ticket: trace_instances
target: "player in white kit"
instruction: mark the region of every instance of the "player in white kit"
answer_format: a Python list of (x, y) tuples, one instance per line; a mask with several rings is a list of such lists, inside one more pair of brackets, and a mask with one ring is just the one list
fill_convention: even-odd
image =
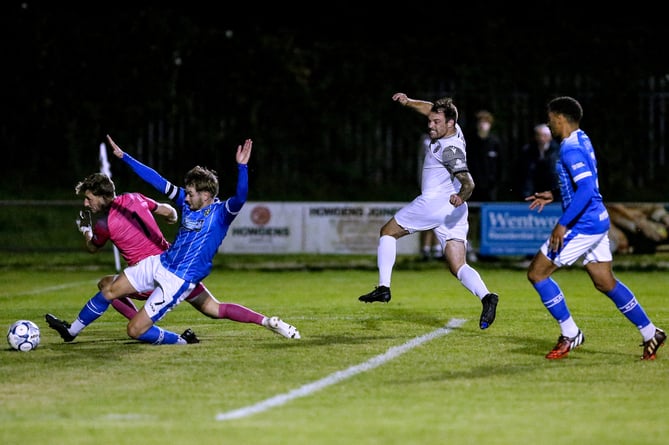
[(367, 303), (376, 302), (389, 302), (391, 298), (390, 286), (392, 272), (396, 258), (396, 246), (398, 238), (421, 231), (434, 229), (450, 271), (470, 292), (479, 298), (483, 306), (479, 322), (480, 329), (486, 329), (495, 321), (498, 295), (489, 291), (478, 272), (466, 263), (467, 241), (469, 227), (467, 202), (474, 188), (474, 181), (470, 175), (466, 160), (466, 143), (458, 122), (458, 111), (451, 98), (446, 97), (433, 102), (407, 98), (405, 93), (395, 93), (391, 99), (428, 117), (428, 131), (431, 143), (426, 146), (422, 173), (421, 194), (400, 210), (381, 228), (377, 256), (377, 263), (379, 271), (379, 285), (371, 292), (359, 297), (359, 301)]

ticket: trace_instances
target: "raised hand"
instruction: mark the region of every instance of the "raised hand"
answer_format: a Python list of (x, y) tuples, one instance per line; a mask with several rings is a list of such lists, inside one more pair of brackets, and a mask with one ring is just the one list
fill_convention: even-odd
[(124, 153), (121, 149), (112, 139), (109, 135), (107, 135), (107, 139), (109, 143), (113, 150), (113, 154), (119, 159), (123, 157)]
[(251, 139), (246, 139), (243, 145), (238, 145), (236, 156), (236, 160), (238, 164), (246, 165), (250, 158), (253, 143)]

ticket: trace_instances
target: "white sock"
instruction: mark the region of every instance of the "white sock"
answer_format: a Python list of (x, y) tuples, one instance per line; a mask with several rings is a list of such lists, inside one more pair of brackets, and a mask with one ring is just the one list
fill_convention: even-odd
[(640, 329), (640, 332), (643, 338), (644, 343), (645, 342), (653, 338), (655, 334), (656, 330), (656, 326), (651, 322), (651, 323), (644, 327)]
[(476, 270), (467, 264), (465, 264), (458, 270), (457, 275), (458, 280), (472, 293), (482, 300), (489, 292), (487, 287)]
[(379, 271), (379, 285), (390, 287), (392, 272), (396, 259), (396, 248), (397, 240), (393, 237), (388, 235), (380, 236), (377, 252), (377, 264)]
[(71, 326), (68, 330), (69, 333), (73, 336), (77, 336), (86, 326), (77, 318), (72, 322)]
[(575, 337), (579, 333), (579, 329), (571, 316), (568, 319), (560, 323), (561, 335), (571, 338)]

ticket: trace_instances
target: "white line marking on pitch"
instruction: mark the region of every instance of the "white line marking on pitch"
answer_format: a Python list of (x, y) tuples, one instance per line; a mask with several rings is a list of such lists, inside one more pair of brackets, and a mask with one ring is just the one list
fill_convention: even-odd
[(97, 280), (89, 280), (87, 281), (82, 281), (69, 283), (65, 284), (57, 285), (35, 289), (31, 289), (11, 294), (0, 293), (0, 298), (11, 297), (15, 297), (22, 296), (39, 294), (51, 292), (58, 291), (80, 286), (81, 285), (92, 283), (94, 286)]
[(305, 396), (358, 374), (375, 368), (395, 358), (419, 345), (450, 333), (454, 329), (463, 325), (466, 320), (462, 319), (452, 319), (446, 326), (427, 334), (413, 339), (402, 345), (389, 348), (386, 352), (358, 365), (350, 367), (345, 370), (336, 372), (324, 378), (308, 384), (287, 393), (281, 394), (252, 405), (223, 413), (217, 414), (216, 420), (220, 421), (241, 418), (265, 411), (273, 407), (282, 405), (294, 399)]

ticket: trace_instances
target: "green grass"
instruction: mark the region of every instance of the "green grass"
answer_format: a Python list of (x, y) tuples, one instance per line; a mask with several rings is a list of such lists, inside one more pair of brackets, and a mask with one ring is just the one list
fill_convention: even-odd
[[(43, 315), (48, 311), (71, 321), (92, 293), (98, 278), (109, 271), (61, 265), (34, 269), (13, 258), (11, 267), (0, 267), (0, 326), (7, 326), (24, 317), (39, 323), (43, 335), (39, 349), (26, 353), (0, 349), (0, 442), (4, 444), (37, 442), (55, 444), (291, 444), (545, 444), (666, 444), (669, 428), (661, 417), (668, 398), (669, 351), (661, 350), (654, 362), (639, 361), (641, 337), (606, 297), (596, 292), (582, 269), (559, 271), (554, 278), (561, 284), (573, 314), (586, 336), (586, 343), (563, 360), (549, 361), (544, 358), (560, 334), (521, 270), (479, 263), (479, 271), (490, 288), (501, 296), (496, 323), (485, 332), (478, 329), (480, 303), (441, 267), (399, 267), (393, 277), (393, 300), (388, 304), (361, 304), (356, 298), (376, 285), (377, 275), (373, 267), (347, 268), (307, 267), (288, 270), (216, 268), (205, 283), (220, 300), (242, 304), (267, 315), (278, 315), (299, 328), (303, 339), (291, 342), (258, 326), (206, 318), (185, 302), (161, 320), (161, 326), (180, 332), (191, 326), (202, 340), (199, 344), (183, 346), (150, 346), (130, 340), (125, 333), (125, 320), (111, 309), (69, 345), (45, 325)], [(622, 271), (616, 273), (636, 294), (657, 326), (669, 329), (669, 310), (665, 301), (669, 280), (665, 271)], [(307, 386), (356, 367), (441, 329), (452, 319), (466, 320), (461, 327), (413, 347), (387, 361), (309, 393)], [(306, 393), (245, 417), (220, 421), (215, 416), (255, 405), (302, 388)]]

